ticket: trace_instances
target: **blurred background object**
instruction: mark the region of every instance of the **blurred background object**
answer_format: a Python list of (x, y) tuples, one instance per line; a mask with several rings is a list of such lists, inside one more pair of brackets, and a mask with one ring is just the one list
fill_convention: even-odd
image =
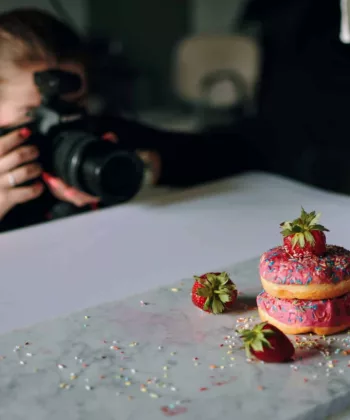
[(260, 56), (257, 42), (250, 37), (238, 35), (227, 35), (211, 34), (188, 37), (181, 40), (174, 52), (173, 63), (173, 76), (172, 85), (175, 96), (182, 102), (183, 112), (168, 112), (167, 119), (162, 118), (162, 113), (152, 112), (143, 115), (143, 120), (153, 125), (159, 124), (163, 128), (185, 131), (203, 131), (225, 129), (229, 127), (240, 119), (249, 115), (254, 111), (254, 101), (260, 66)]

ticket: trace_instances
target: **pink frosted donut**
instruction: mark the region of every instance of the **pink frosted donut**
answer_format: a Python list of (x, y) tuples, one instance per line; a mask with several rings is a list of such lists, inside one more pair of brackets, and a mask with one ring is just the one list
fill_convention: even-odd
[(259, 270), (262, 285), (265, 291), (274, 297), (290, 299), (300, 299), (317, 300), (338, 297), (350, 292), (350, 251), (338, 246), (327, 245), (327, 252), (322, 256), (315, 256), (308, 258), (291, 258), (281, 246), (276, 247), (266, 252), (261, 256)]
[(320, 335), (328, 335), (343, 331), (350, 327), (350, 293), (334, 299), (318, 300), (292, 300), (275, 298), (264, 291), (257, 296), (257, 302), (259, 314), (262, 321), (267, 321), (287, 334), (295, 334), (314, 333)]

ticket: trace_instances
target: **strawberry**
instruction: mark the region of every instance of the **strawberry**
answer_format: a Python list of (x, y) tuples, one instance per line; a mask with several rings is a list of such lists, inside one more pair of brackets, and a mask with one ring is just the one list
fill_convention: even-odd
[(243, 339), (248, 357), (254, 356), (261, 361), (272, 363), (279, 363), (289, 361), (293, 356), (295, 352), (295, 349), (292, 343), (285, 334), (276, 327), (266, 322), (256, 325), (253, 329), (241, 331), (241, 338)]
[(302, 208), (300, 217), (292, 221), (284, 222), (280, 224), (281, 230), (283, 237), (283, 245), (286, 252), (293, 258), (310, 257), (314, 255), (318, 256), (323, 255), (326, 251), (326, 237), (324, 231), (330, 231), (318, 223), (320, 217), (320, 213), (316, 214), (315, 211), (308, 213)]
[(217, 314), (221, 313), (231, 308), (236, 300), (237, 296), (237, 291), (235, 285), (231, 280), (226, 272), (220, 273), (208, 273), (201, 276), (194, 276), (195, 280), (192, 290), (192, 301), (196, 306), (205, 311), (210, 313)]

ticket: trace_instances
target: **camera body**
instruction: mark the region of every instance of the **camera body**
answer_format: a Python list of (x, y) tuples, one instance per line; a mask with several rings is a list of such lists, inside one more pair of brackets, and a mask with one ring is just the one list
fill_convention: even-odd
[[(39, 90), (42, 100), (41, 105), (31, 113), (31, 123), (24, 124), (31, 129), (33, 133), (30, 142), (36, 145), (40, 152), (40, 162), (44, 170), (60, 178), (69, 185), (89, 194), (100, 198), (105, 204), (117, 204), (131, 199), (138, 193), (142, 185), (144, 174), (144, 165), (141, 159), (132, 151), (122, 149), (116, 144), (109, 141), (105, 141), (96, 133), (101, 132), (98, 119), (89, 118), (85, 110), (76, 104), (61, 99), (63, 95), (69, 94), (79, 90), (81, 86), (81, 78), (76, 74), (60, 70), (53, 69), (42, 72), (34, 73), (34, 81)], [(7, 129), (7, 132), (17, 129), (23, 125)]]

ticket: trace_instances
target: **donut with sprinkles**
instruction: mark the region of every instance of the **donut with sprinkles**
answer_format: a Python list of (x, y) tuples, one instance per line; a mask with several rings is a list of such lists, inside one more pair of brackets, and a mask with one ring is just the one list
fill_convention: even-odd
[(260, 317), (262, 321), (266, 321), (277, 327), (286, 334), (297, 334), (314, 333), (320, 335), (331, 335), (346, 330), (350, 327), (350, 293), (344, 295), (333, 299), (313, 300), (281, 299), (274, 297), (263, 291), (257, 296), (257, 304)]
[(329, 230), (318, 223), (320, 215), (314, 212), (308, 213), (302, 208), (301, 217), (290, 222), (285, 222), (281, 224), (283, 239), (283, 244), (267, 251), (260, 257), (259, 272), (263, 288), (267, 293), (276, 298), (289, 299), (318, 300), (335, 298), (350, 292), (350, 251), (340, 246), (326, 244), (325, 232)]

